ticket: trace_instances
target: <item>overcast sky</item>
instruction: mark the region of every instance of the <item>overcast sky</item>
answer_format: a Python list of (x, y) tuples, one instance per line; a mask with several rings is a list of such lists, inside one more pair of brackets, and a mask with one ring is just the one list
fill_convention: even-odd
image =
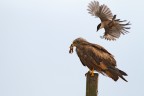
[(142, 43), (144, 40), (143, 21), (144, 13), (144, 1), (140, 0), (99, 0), (100, 4), (105, 4), (111, 9), (112, 13), (117, 15), (117, 18), (130, 21), (132, 23), (130, 33), (120, 37), (116, 42), (110, 42), (100, 38), (103, 34), (104, 30), (100, 30), (99, 32), (96, 32), (96, 27), (101, 21), (97, 18), (93, 17), (86, 11), (88, 3), (92, 0), (27, 0), (26, 0), (0, 0), (0, 96), (85, 96), (86, 83), (86, 79), (85, 74), (88, 70), (88, 68), (83, 66), (79, 60), (75, 51), (72, 55), (68, 53), (69, 47), (73, 40), (79, 37), (82, 37), (88, 40), (89, 42), (96, 43), (104, 47), (111, 53), (114, 55), (117, 62), (118, 68), (125, 71), (129, 75), (125, 78), (129, 81), (127, 82), (120, 79), (116, 82), (109, 78), (100, 74), (99, 77), (98, 96), (144, 96), (144, 73), (143, 75), (144, 66), (143, 62), (144, 56), (144, 44)]

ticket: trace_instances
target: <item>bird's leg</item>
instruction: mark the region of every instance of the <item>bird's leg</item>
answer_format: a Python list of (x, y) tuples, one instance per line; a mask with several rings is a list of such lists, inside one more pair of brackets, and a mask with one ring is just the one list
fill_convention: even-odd
[(91, 71), (90, 69), (90, 74), (93, 78), (94, 74), (94, 67)]
[(94, 75), (94, 67), (91, 71), (90, 69), (86, 74), (85, 72), (85, 76), (87, 76), (87, 74), (91, 74), (89, 75), (93, 77)]

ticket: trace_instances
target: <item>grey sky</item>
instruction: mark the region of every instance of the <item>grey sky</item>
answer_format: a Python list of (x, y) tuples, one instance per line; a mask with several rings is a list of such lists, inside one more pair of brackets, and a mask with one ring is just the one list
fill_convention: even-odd
[(69, 47), (72, 42), (75, 38), (82, 37), (86, 39), (90, 42), (96, 43), (101, 45), (104, 47), (114, 55), (117, 62), (118, 68), (122, 69), (128, 73), (128, 77), (125, 78), (130, 82), (127, 83), (120, 79), (116, 82), (109, 78), (105, 76), (99, 75), (99, 96), (136, 96), (144, 96), (143, 88), (143, 84), (144, 79), (143, 72), (143, 58), (144, 48), (143, 43), (144, 37), (143, 26), (143, 22), (142, 18), (144, 17), (144, 2), (141, 0), (99, 0), (100, 4), (106, 4), (112, 11), (112, 13), (117, 15), (117, 18), (129, 20), (132, 23), (130, 33), (126, 35), (122, 36), (115, 42), (109, 42), (105, 40), (100, 39), (99, 36), (103, 35), (103, 29), (96, 33), (96, 27), (100, 20), (91, 16), (91, 15), (87, 13), (87, 5), (92, 0), (61, 0), (57, 1), (51, 0), (1, 0), (0, 3), (0, 96), (85, 96), (85, 83), (86, 79), (84, 74), (88, 71), (89, 68), (83, 67), (77, 56), (75, 52), (72, 55), (68, 53)]

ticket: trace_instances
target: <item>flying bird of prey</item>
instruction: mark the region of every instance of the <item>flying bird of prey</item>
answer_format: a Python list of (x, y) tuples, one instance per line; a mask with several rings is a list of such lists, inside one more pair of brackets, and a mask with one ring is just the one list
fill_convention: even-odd
[(90, 70), (91, 76), (94, 76), (94, 71), (96, 71), (104, 75), (106, 75), (111, 78), (115, 81), (116, 81), (120, 78), (119, 77), (123, 79), (123, 80), (127, 82), (127, 81), (123, 76), (123, 75), (126, 76), (128, 75), (123, 71), (117, 68), (116, 65), (116, 61), (111, 53), (109, 53), (106, 49), (101, 46), (96, 44), (90, 43), (82, 38), (78, 38), (74, 40), (70, 47), (69, 53), (73, 53), (73, 47), (76, 47), (76, 51), (78, 56), (80, 60), (83, 65), (88, 67)]
[(97, 32), (100, 29), (104, 28), (105, 30), (105, 32), (103, 36), (100, 37), (107, 39), (105, 40), (116, 40), (116, 38), (119, 38), (122, 33), (123, 35), (129, 32), (126, 30), (131, 28), (126, 26), (131, 24), (128, 22), (124, 24), (122, 23), (127, 21), (125, 20), (116, 19), (116, 15), (113, 15), (111, 11), (107, 6), (108, 5), (102, 4), (104, 5), (100, 5), (98, 1), (94, 1), (90, 3), (89, 2), (88, 8), (89, 9), (87, 9), (92, 16), (99, 17), (101, 21), (101, 22), (97, 27)]

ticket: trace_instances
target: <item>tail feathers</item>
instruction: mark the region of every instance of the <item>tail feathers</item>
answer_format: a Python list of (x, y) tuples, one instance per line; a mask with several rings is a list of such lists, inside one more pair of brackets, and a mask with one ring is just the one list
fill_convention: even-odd
[(123, 71), (118, 69), (121, 74), (125, 76), (129, 76)]
[(114, 68), (110, 68), (106, 71), (105, 72), (107, 75), (108, 76), (114, 80), (115, 81), (116, 81), (120, 78), (119, 77), (125, 81), (128, 82), (122, 75), (127, 76), (127, 74), (121, 70), (118, 69), (117, 71), (116, 67), (114, 70)]
[(121, 74), (120, 79), (121, 77), (124, 81), (128, 82)]
[(105, 70), (106, 75), (111, 78), (115, 81), (117, 81), (119, 77), (115, 74), (114, 75), (111, 71), (107, 70), (106, 72)]

